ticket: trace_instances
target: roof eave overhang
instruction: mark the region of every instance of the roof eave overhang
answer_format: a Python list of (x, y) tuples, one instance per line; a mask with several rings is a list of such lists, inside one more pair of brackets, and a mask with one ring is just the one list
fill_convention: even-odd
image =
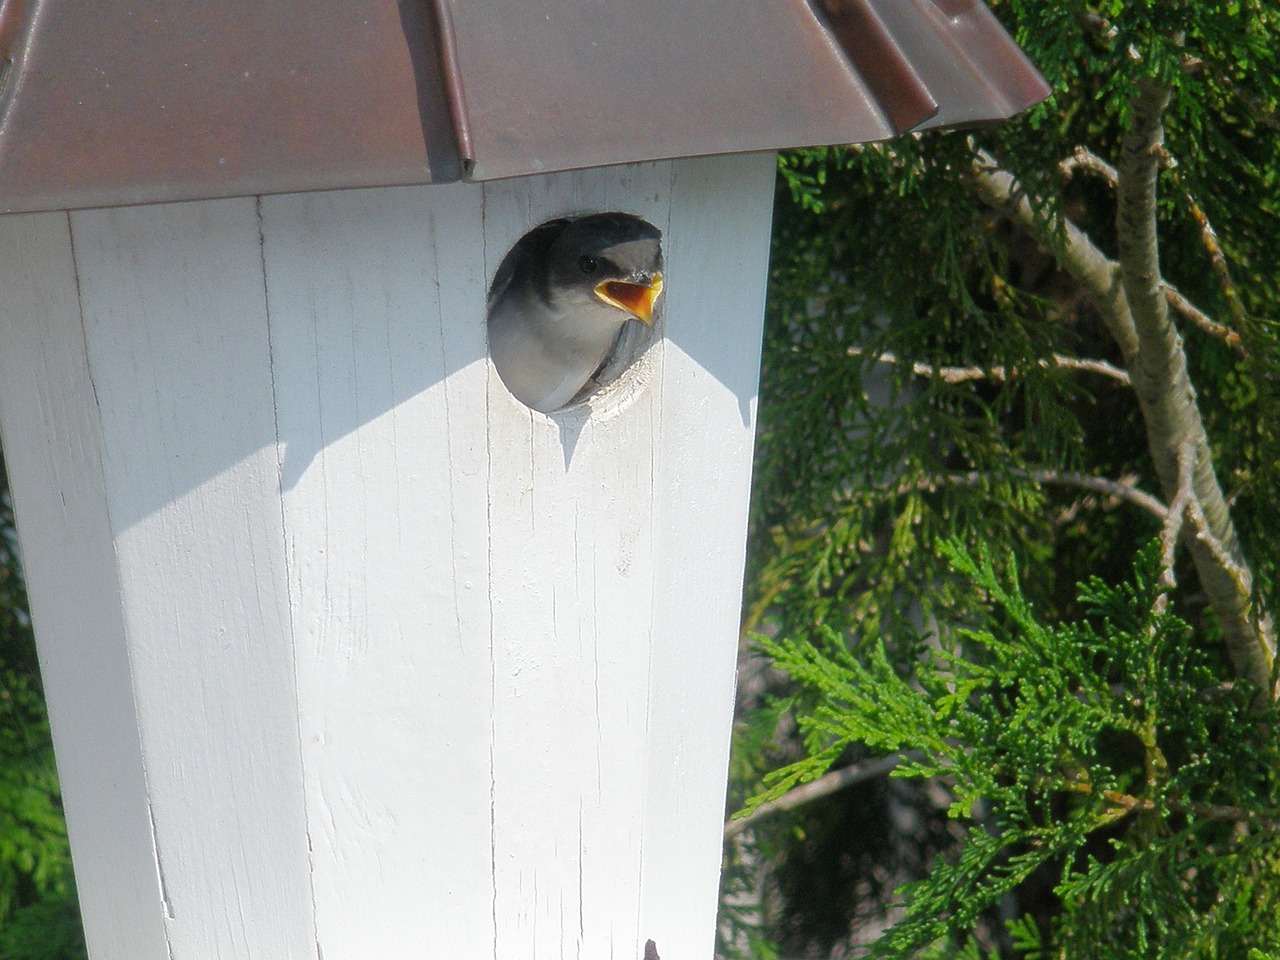
[(554, 6), (504, 0), (403, 0), (399, 4), (329, 0), (219, 0), (133, 0), (129, 3), (85, 4), (67, 0), (0, 0), (0, 196), (0, 210), (14, 212), (338, 188), (490, 179), (657, 159), (885, 139), (912, 129), (980, 123), (1005, 118), (1048, 95), (1046, 83), (979, 0), (739, 0), (728, 17), (723, 6), (650, 0), (604, 5), (595, 0), (559, 0)]

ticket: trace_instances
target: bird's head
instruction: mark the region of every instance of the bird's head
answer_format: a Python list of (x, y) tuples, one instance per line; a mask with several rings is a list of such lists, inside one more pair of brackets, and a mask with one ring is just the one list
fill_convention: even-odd
[(629, 214), (604, 213), (587, 216), (571, 221), (554, 241), (549, 252), (548, 277), (552, 287), (574, 298), (607, 306), (649, 325), (653, 323), (654, 308), (663, 286), (660, 232), (650, 224)]

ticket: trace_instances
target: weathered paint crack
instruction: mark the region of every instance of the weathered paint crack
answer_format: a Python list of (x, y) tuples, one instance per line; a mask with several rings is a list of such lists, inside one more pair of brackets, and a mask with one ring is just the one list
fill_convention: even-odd
[[(170, 925), (176, 914), (171, 897), (160, 851), (159, 833), (152, 804), (146, 755), (139, 742), (139, 755), (153, 859), (156, 871), (157, 884), (165, 916), (162, 926), (167, 957), (172, 960), (175, 954)], [(76, 244), (72, 210), (66, 212), (66, 224), (69, 250), (71, 258), (80, 336), (85, 364), (85, 369), (98, 419), (95, 426), (101, 432), (101, 406), (89, 343), (81, 280), (80, 259)], [(111, 536), (111, 547), (118, 577), (118, 548), (115, 534), (116, 528), (110, 496), (104, 496), (102, 507)], [(138, 700), (131, 649), (127, 654), (126, 661), (134, 710), (135, 729), (141, 741), (141, 721), (136, 708)], [(120, 613), (124, 616), (122, 596)], [(99, 466), (105, 474), (105, 463)]]
[(157, 826), (152, 805), (148, 795), (147, 804), (147, 812), (159, 888), (166, 919), (163, 925), (166, 947), (166, 952), (169, 960), (173, 960), (175, 954), (169, 927), (171, 921), (175, 919), (175, 911), (170, 896), (160, 851)]
[[(493, 960), (498, 960), (498, 876), (496, 809), (496, 768), (495, 755), (496, 733), (496, 695), (497, 688), (494, 619), (495, 610), (492, 588), (493, 552), (493, 458), (489, 430), (492, 415), (490, 399), (492, 368), (491, 364), (485, 382), (485, 421), (486, 531), (487, 581), (485, 585), (488, 602), (489, 635), (490, 699), (489, 755), (490, 777), (490, 865), (492, 894), (491, 911)], [(482, 187), (481, 202), (481, 235), (483, 260), (487, 276), (490, 261), (486, 226), (487, 212), (486, 195)]]
[[(442, 300), (440, 279), (437, 272), (433, 276), (436, 295), (436, 317), (441, 346), (441, 353), (445, 363), (441, 388), (445, 426), (444, 431), (446, 462), (451, 465), (455, 463), (452, 426), (454, 422), (450, 401), (451, 386), (448, 365), (447, 335), (444, 306)], [(451, 501), (448, 519), (450, 530), (452, 586), (454, 605), (454, 618), (459, 652), (465, 652), (466, 647), (462, 611), (462, 592), (465, 588), (465, 578), (460, 577), (457, 552), (459, 542), (456, 495), (451, 478)], [(436, 224), (434, 214), (429, 208), (426, 227), (432, 262), (439, 263)]]
[(80, 273), (79, 256), (76, 248), (75, 233), (72, 223), (72, 211), (66, 211), (66, 220), (68, 242), (72, 264), (73, 279), (75, 290), (80, 332), (84, 349), (86, 371), (95, 407), (100, 411), (101, 407), (90, 354), (88, 347)]
[(585, 939), (585, 908), (584, 863), (585, 853), (583, 819), (583, 806), (580, 798), (578, 805), (578, 843), (577, 847), (578, 887), (578, 925), (577, 956), (581, 958), (581, 952)]
[[(596, 785), (598, 797), (603, 795), (602, 771), (604, 766), (603, 722), (601, 710), (600, 669), (600, 613), (598, 605), (599, 585), (598, 540), (593, 535), (592, 542), (592, 556), (590, 565), (592, 589), (591, 601), (593, 630), (591, 636), (593, 664), (593, 706), (595, 719)], [(578, 541), (578, 512), (575, 507), (574, 521), (575, 525), (575, 545)]]
[(265, 230), (261, 196), (255, 198), (255, 215), (258, 234), (260, 268), (262, 279), (263, 312), (267, 339), (268, 366), (271, 381), (272, 415), (276, 455), (277, 487), (282, 557), (287, 604), (287, 622), (293, 679), (294, 714), (297, 726), (298, 765), (308, 870), (307, 887), (311, 909), (310, 925), (315, 939), (318, 960), (323, 960), (316, 923), (318, 913), (315, 889), (315, 859), (308, 798), (298, 672), (297, 641), (294, 616), (297, 604), (295, 593), (293, 562), (284, 501), (284, 449), (281, 439), (277, 370), (272, 333), (272, 315), (267, 262), (265, 250)]

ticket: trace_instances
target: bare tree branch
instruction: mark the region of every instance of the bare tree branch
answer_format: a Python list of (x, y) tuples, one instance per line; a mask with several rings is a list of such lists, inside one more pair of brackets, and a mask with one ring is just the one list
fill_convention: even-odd
[(1082, 146), (1078, 146), (1072, 155), (1060, 162), (1059, 168), (1065, 176), (1070, 177), (1078, 170), (1083, 170), (1097, 175), (1113, 189), (1117, 186), (1118, 176), (1114, 167)]
[[(1125, 296), (1118, 265), (1097, 248), (1084, 232), (1067, 219), (1056, 226), (1035, 210), (1013, 175), (1003, 169), (987, 151), (977, 150), (975, 162), (969, 173), (969, 181), (978, 197), (986, 204), (1005, 213), (1025, 233), (1052, 249), (1057, 260), (1066, 273), (1076, 280), (1098, 308), (1101, 316), (1126, 361), (1137, 353), (1137, 335)], [(1060, 227), (1063, 235), (1060, 242), (1054, 242), (1052, 236), (1054, 226)]]
[(1028, 475), (1038, 483), (1074, 487), (1086, 490), (1135, 505), (1163, 521), (1167, 515), (1167, 509), (1159, 499), (1137, 487), (1135, 477), (1119, 480), (1067, 471), (1049, 470), (1030, 471)]
[[(1243, 329), (1248, 320), (1237, 288), (1231, 277), (1226, 258), (1217, 239), (1217, 234), (1202, 208), (1184, 184), (1176, 169), (1171, 169), (1169, 173), (1181, 191), (1189, 211), (1199, 230), (1202, 244), (1206, 251), (1225, 297), (1227, 305), (1237, 329)], [(1172, 161), (1172, 157), (1162, 151), (1162, 155)], [(1176, 161), (1170, 164), (1176, 168)]]
[(1062, 268), (1084, 288), (1119, 347), (1146, 425), (1149, 447), (1165, 498), (1171, 502), (1178, 494), (1178, 451), (1188, 444), (1193, 452), (1192, 480), (1193, 502), (1187, 507), (1205, 518), (1194, 530), (1181, 530), (1207, 598), (1217, 614), (1235, 671), (1275, 697), (1272, 678), (1277, 644), (1271, 619), (1255, 610), (1251, 572), (1242, 554), (1228, 507), (1214, 469), (1213, 459), (1188, 373), (1182, 341), (1170, 319), (1166, 286), (1159, 272), (1156, 230), (1156, 184), (1161, 164), (1162, 116), (1170, 94), (1167, 88), (1149, 79), (1137, 87), (1118, 165), (1117, 230), (1120, 242), (1120, 262), (1110, 261), (1077, 226), (1067, 221), (1053, 225), (1037, 212), (1013, 177), (984, 152), (978, 151), (969, 179), (980, 200), (1005, 213), (1025, 233), (1052, 249)]
[[(1201, 231), (1202, 240), (1228, 297), (1229, 303), (1238, 326), (1244, 324), (1243, 308), (1226, 267), (1225, 258), (1216, 239), (1216, 234), (1199, 206), (1189, 192), (1184, 192), (1186, 202)], [(1164, 292), (1171, 305), (1202, 330), (1243, 354), (1240, 335), (1228, 327), (1215, 321), (1193, 304), (1173, 286), (1165, 281)], [(1059, 167), (1065, 176), (1070, 177), (1080, 170), (1095, 174), (1113, 189), (1117, 188), (1119, 177), (1115, 168), (1083, 146), (1078, 146), (1072, 156), (1060, 162)]]
[(1171, 306), (1206, 333), (1220, 340), (1243, 355), (1244, 351), (1240, 335), (1228, 327), (1213, 320), (1193, 304), (1173, 286), (1164, 282), (1164, 295)]
[[(1018, 370), (1009, 371), (1003, 364), (985, 368), (974, 366), (965, 367), (953, 366), (937, 367), (920, 362), (911, 362), (910, 369), (918, 376), (936, 378), (952, 384), (980, 380), (1004, 382), (1017, 375)], [(1130, 383), (1128, 373), (1103, 361), (1070, 357), (1055, 353), (1051, 360), (1045, 359), (1038, 361), (1039, 366), (1046, 369), (1053, 367), (1092, 373), (1111, 378), (1126, 386)], [(906, 363), (890, 352), (882, 352), (875, 357), (877, 362), (897, 365)], [(857, 347), (849, 347), (847, 353), (852, 356), (862, 356), (867, 352)]]
[(795, 808), (822, 797), (830, 795), (853, 785), (889, 772), (908, 756), (899, 754), (834, 770), (814, 780), (796, 787), (776, 799), (760, 805), (749, 815), (727, 822), (724, 829), (724, 838), (728, 839), (738, 835), (760, 820), (779, 812)]
[[(1185, 445), (1178, 451), (1178, 487), (1176, 495), (1168, 507), (1160, 535), (1161, 551), (1161, 585), (1168, 590), (1176, 586), (1174, 568), (1176, 548), (1187, 511), (1194, 498), (1194, 492), (1191, 486), (1193, 453), (1190, 445)], [(1168, 607), (1168, 593), (1163, 591), (1155, 601), (1155, 612), (1163, 613)]]
[(1184, 536), (1207, 597), (1218, 615), (1227, 648), (1236, 670), (1273, 696), (1272, 669), (1275, 657), (1275, 638), (1266, 621), (1252, 616), (1252, 582), (1218, 478), (1188, 372), (1183, 344), (1170, 318), (1159, 267), (1156, 208), (1157, 181), (1163, 154), (1163, 114), (1171, 95), (1168, 87), (1150, 78), (1138, 82), (1131, 104), (1130, 123), (1122, 139), (1118, 168), (1117, 231), (1120, 270), (1129, 314), (1137, 338), (1132, 356), (1125, 350), (1126, 363), (1141, 407), (1156, 471), (1167, 499), (1173, 503), (1179, 491), (1179, 451), (1186, 447), (1193, 451), (1193, 499), (1209, 539), (1221, 547), (1220, 553), (1211, 548), (1204, 535)]
[[(1038, 484), (1074, 487), (1137, 506), (1164, 523), (1168, 512), (1163, 502), (1136, 486), (1136, 478), (1125, 478), (1118, 480), (1075, 472), (1052, 469), (1010, 470), (1009, 474), (1031, 480)], [(987, 476), (977, 470), (948, 474), (937, 474), (897, 486), (892, 492), (897, 495), (916, 491), (931, 492), (948, 485), (963, 486), (976, 486)]]

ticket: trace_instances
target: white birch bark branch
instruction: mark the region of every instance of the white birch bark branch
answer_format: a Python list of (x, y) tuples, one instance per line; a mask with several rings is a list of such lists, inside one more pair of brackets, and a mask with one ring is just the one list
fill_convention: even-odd
[[(1010, 370), (1001, 364), (987, 368), (972, 366), (935, 366), (917, 361), (910, 363), (912, 373), (922, 377), (935, 377), (947, 383), (953, 384), (979, 380), (1006, 381), (1017, 375), (1017, 369)], [(1039, 366), (1046, 369), (1056, 367), (1068, 370), (1094, 373), (1117, 381), (1125, 386), (1129, 386), (1129, 377), (1126, 372), (1104, 361), (1054, 354), (1052, 358), (1038, 361)], [(876, 361), (892, 365), (905, 364), (897, 355), (886, 351), (875, 356)], [(849, 347), (847, 353), (852, 356), (861, 356), (868, 352), (858, 347)]]
[(1182, 542), (1188, 547), (1205, 593), (1218, 618), (1234, 669), (1274, 698), (1273, 669), (1277, 647), (1273, 624), (1258, 602), (1214, 464), (1187, 367), (1184, 345), (1170, 317), (1167, 287), (1160, 274), (1156, 228), (1156, 190), (1162, 151), (1162, 116), (1169, 97), (1168, 88), (1149, 80), (1137, 87), (1117, 167), (1119, 262), (1108, 259), (1083, 231), (1067, 220), (1056, 243), (1050, 226), (1034, 209), (1015, 179), (987, 154), (979, 152), (969, 181), (981, 200), (1011, 217), (1023, 231), (1053, 249), (1060, 265), (1087, 292), (1119, 347), (1143, 415), (1150, 450), (1166, 501), (1174, 502), (1179, 490), (1178, 453), (1185, 447), (1192, 451), (1190, 515), (1195, 522), (1181, 531)]
[(1256, 606), (1251, 574), (1241, 550), (1230, 512), (1221, 488), (1189, 375), (1182, 341), (1170, 317), (1159, 266), (1156, 207), (1163, 138), (1162, 116), (1170, 98), (1169, 88), (1152, 80), (1140, 81), (1131, 104), (1130, 124), (1122, 139), (1117, 192), (1117, 233), (1120, 270), (1129, 311), (1137, 336), (1135, 352), (1125, 359), (1147, 428), (1149, 449), (1167, 501), (1176, 499), (1179, 488), (1179, 451), (1188, 446), (1192, 452), (1192, 490), (1197, 513), (1203, 515), (1208, 539), (1221, 547), (1218, 553), (1204, 536), (1184, 535), (1206, 595), (1218, 615), (1225, 642), (1236, 670), (1264, 690), (1272, 692), (1275, 639), (1270, 623)]
[[(1030, 470), (1009, 470), (1011, 475), (1029, 479), (1038, 484), (1070, 487), (1084, 490), (1112, 499), (1127, 502), (1146, 511), (1163, 523), (1167, 517), (1168, 509), (1159, 499), (1137, 487), (1132, 477), (1119, 480), (1069, 471), (1043, 468)], [(979, 471), (962, 472), (930, 475), (898, 486), (889, 491), (895, 496), (917, 491), (932, 492), (946, 486), (976, 486), (984, 480), (984, 474)]]
[(895, 754), (888, 757), (870, 760), (847, 767), (834, 770), (814, 780), (791, 789), (778, 798), (762, 804), (748, 815), (726, 822), (723, 835), (728, 839), (738, 835), (760, 820), (779, 812), (798, 807), (821, 797), (830, 795), (855, 784), (888, 773), (904, 759), (904, 755)]
[[(1164, 294), (1172, 306), (1206, 333), (1220, 340), (1237, 352), (1243, 352), (1240, 335), (1229, 327), (1213, 320), (1173, 286), (1164, 282)], [(1235, 313), (1239, 304), (1239, 299), (1227, 273), (1224, 256), (1217, 242), (1215, 232), (1193, 197), (1187, 192), (1186, 200), (1201, 232), (1203, 242)], [(1080, 170), (1092, 173), (1113, 189), (1117, 189), (1119, 176), (1115, 168), (1082, 146), (1058, 165), (1065, 177), (1070, 177)], [(1236, 315), (1237, 322), (1242, 321), (1242, 316)]]

